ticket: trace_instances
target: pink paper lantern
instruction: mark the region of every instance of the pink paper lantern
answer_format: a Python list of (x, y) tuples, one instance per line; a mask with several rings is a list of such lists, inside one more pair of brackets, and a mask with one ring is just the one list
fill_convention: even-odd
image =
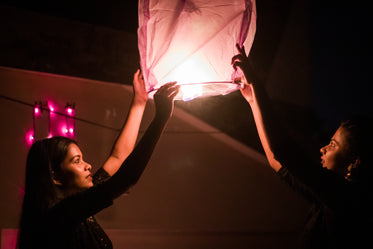
[(210, 96), (230, 93), (240, 88), (240, 84), (235, 82), (235, 79), (240, 78), (242, 73), (233, 69), (231, 65), (231, 59), (237, 52), (235, 44), (245, 45), (246, 52), (249, 52), (254, 39), (256, 28), (256, 9), (255, 0), (143, 0), (139, 0), (139, 15), (138, 44), (140, 55), (140, 62), (147, 90), (150, 97), (165, 83), (175, 81), (181, 86), (181, 90), (176, 99), (188, 100), (202, 96)]

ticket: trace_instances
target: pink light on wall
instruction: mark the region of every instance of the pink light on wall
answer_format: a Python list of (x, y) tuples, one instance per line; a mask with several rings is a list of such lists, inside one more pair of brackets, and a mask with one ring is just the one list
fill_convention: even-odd
[(54, 106), (50, 103), (49, 102), (48, 107), (50, 112), (54, 112), (55, 110)]
[(67, 115), (66, 116), (66, 125), (65, 136), (67, 136), (73, 138), (74, 138), (75, 117), (75, 103), (67, 103), (65, 109)]
[(1, 229), (1, 249), (14, 249), (16, 248), (18, 232), (18, 229)]
[[(37, 101), (33, 107), (33, 129), (26, 132), (26, 144), (31, 145), (37, 140), (45, 138), (50, 138), (54, 136), (64, 136), (74, 138), (75, 134), (75, 103), (72, 104), (68, 103), (63, 108), (58, 108), (58, 105), (49, 101), (45, 102)], [(59, 112), (56, 110), (64, 110), (64, 112)]]
[(74, 112), (75, 107), (75, 103), (67, 103), (65, 107), (66, 114), (70, 116), (74, 116), (75, 114), (75, 110)]
[(70, 137), (74, 137), (74, 128), (72, 127), (68, 127), (65, 125), (63, 125), (60, 130), (61, 131), (61, 135), (63, 136)]
[(35, 107), (34, 108), (34, 114), (36, 115), (40, 114), (41, 111), (39, 107), (37, 106)]
[(40, 116), (43, 110), (43, 106), (46, 105), (41, 101), (35, 101), (34, 107), (33, 110), (33, 114), (36, 116)]
[(56, 114), (54, 113), (57, 111), (55, 105), (49, 101), (48, 102), (48, 108), (49, 114), (49, 118), (54, 117), (55, 117)]
[(34, 133), (33, 131), (30, 131), (26, 132), (26, 138), (25, 136), (26, 142), (29, 146), (30, 145), (35, 141)]
[(71, 107), (67, 107), (66, 110), (67, 114), (69, 115), (73, 115), (73, 109)]
[(68, 134), (68, 130), (66, 126), (63, 126), (61, 129), (61, 131), (63, 135), (67, 135)]

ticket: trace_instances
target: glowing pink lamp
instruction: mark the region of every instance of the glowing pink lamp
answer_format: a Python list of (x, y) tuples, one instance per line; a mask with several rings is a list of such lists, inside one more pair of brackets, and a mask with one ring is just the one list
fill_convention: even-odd
[(33, 131), (30, 131), (26, 133), (26, 142), (28, 145), (32, 145), (33, 144), (35, 140), (34, 133)]
[(67, 107), (66, 110), (67, 114), (71, 116), (72, 114), (73, 116), (73, 108), (69, 107)]
[(50, 112), (54, 112), (55, 110), (54, 106), (51, 104), (48, 105), (49, 109)]

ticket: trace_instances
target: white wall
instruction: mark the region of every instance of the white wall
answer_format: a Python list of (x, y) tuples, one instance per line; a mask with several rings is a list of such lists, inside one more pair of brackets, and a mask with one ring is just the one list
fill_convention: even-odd
[[(293, 248), (295, 241), (295, 237), (303, 222), (307, 205), (283, 183), (267, 165), (262, 155), (177, 108), (165, 131), (143, 176), (128, 196), (117, 199), (112, 207), (107, 208), (96, 216), (100, 223), (108, 232), (117, 248), (233, 248), (273, 248)], [(66, 102), (75, 102), (77, 118), (115, 128), (111, 129), (76, 120), (76, 137), (85, 158), (96, 170), (105, 160), (118, 133), (115, 129), (119, 129), (124, 121), (131, 102), (132, 88), (124, 85), (0, 67), (0, 115), (1, 119), (0, 134), (1, 171), (0, 178), (0, 229), (13, 229), (17, 227), (22, 199), (20, 192), (23, 185), (25, 161), (29, 146), (25, 142), (26, 131), (32, 127), (32, 107), (13, 101), (16, 100), (32, 104), (36, 101), (52, 101), (57, 108), (63, 108)], [(149, 100), (141, 130), (144, 131), (154, 114), (153, 103)], [(228, 122), (239, 122), (237, 119)]]

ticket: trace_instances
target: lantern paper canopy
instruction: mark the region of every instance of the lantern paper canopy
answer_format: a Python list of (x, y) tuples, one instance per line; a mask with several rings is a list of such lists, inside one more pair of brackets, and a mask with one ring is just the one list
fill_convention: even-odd
[(241, 77), (242, 72), (235, 71), (231, 64), (231, 59), (237, 52), (235, 44), (244, 45), (247, 53), (249, 52), (254, 38), (256, 27), (256, 11), (255, 0), (139, 0), (139, 10), (138, 44), (140, 55), (140, 62), (148, 94), (152, 98), (153, 94), (164, 84), (175, 80), (182, 87), (175, 99), (189, 100), (201, 96), (209, 96), (227, 94), (240, 88), (240, 84), (234, 80)]

